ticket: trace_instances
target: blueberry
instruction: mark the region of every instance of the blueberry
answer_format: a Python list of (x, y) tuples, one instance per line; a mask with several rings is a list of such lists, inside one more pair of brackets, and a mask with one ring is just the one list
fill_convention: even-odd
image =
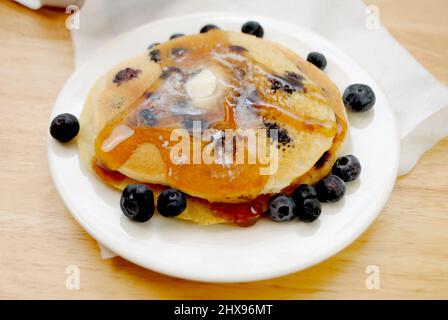
[(161, 44), (159, 42), (155, 42), (155, 43), (150, 44), (147, 49), (149, 50), (152, 49), (157, 46)]
[(375, 95), (373, 91), (369, 86), (362, 84), (352, 84), (344, 91), (343, 98), (344, 105), (349, 109), (355, 112), (363, 112), (367, 111), (373, 107), (375, 103), (376, 99)]
[(279, 194), (271, 199), (269, 203), (267, 213), (273, 221), (280, 222), (289, 221), (294, 218), (295, 206), (293, 199), (283, 194)]
[(179, 38), (185, 36), (185, 34), (180, 33), (176, 33), (172, 35), (171, 35), (169, 39), (171, 40), (174, 39)]
[(78, 133), (80, 128), (78, 119), (73, 115), (68, 113), (64, 113), (57, 116), (52, 120), (50, 127), (50, 133), (52, 137), (61, 142), (67, 142), (71, 140), (76, 137)]
[(138, 222), (145, 222), (149, 220), (153, 215), (154, 211), (154, 196), (152, 191), (146, 185), (142, 184), (129, 184), (123, 191), (121, 196), (120, 205), (121, 209), (125, 216), (129, 218)]
[(295, 204), (297, 205), (296, 210), (296, 214), (299, 218), (301, 220), (305, 222), (312, 222), (318, 218), (320, 216), (321, 212), (321, 205), (317, 198), (307, 198), (299, 205)]
[(317, 219), (321, 212), (321, 207), (320, 203), (317, 199), (317, 193), (314, 187), (310, 185), (306, 184), (302, 184), (293, 191), (292, 197), (295, 203), (296, 207), (295, 213), (299, 218), (301, 220), (305, 222), (311, 222)]
[(351, 155), (347, 155), (340, 158), (336, 161), (332, 169), (332, 173), (337, 176), (341, 178), (343, 181), (347, 182), (352, 181), (358, 178), (361, 172), (361, 165), (359, 161), (355, 156)]
[(342, 179), (337, 176), (333, 175), (329, 175), (317, 183), (316, 188), (318, 199), (322, 202), (336, 202), (340, 200), (344, 196), (346, 188), (345, 183)]
[[(280, 127), (278, 123), (274, 122), (270, 122), (263, 119), (263, 123), (267, 130), (266, 133), (269, 138), (274, 139), (279, 143), (279, 148), (280, 146), (287, 147), (292, 141), (292, 139), (288, 132), (289, 131), (285, 128)], [(272, 133), (271, 130), (276, 130), (277, 134), (276, 136), (272, 136)]]
[(327, 64), (327, 61), (324, 55), (320, 53), (316, 52), (311, 52), (307, 57), (307, 61), (311, 63), (317, 67), (322, 70), (324, 70)]
[(239, 53), (240, 54), (248, 51), (247, 49), (242, 46), (236, 45), (230, 45), (229, 48), (230, 51), (235, 53)]
[(162, 72), (160, 76), (161, 79), (166, 79), (172, 75), (174, 73), (182, 74), (182, 70), (180, 68), (176, 67), (163, 67), (162, 70)]
[(277, 75), (269, 75), (269, 79), (271, 83), (271, 90), (275, 91), (280, 90), (287, 92), (285, 93), (291, 94), (296, 91), (303, 89), (303, 82), (304, 78), (301, 76), (293, 72), (286, 72), (283, 76)]
[(115, 76), (112, 82), (118, 86), (119, 86), (123, 83), (138, 77), (141, 72), (141, 70), (139, 69), (135, 69), (127, 67), (127, 68), (120, 70)]
[(178, 59), (182, 57), (186, 54), (187, 50), (187, 49), (180, 47), (178, 48), (173, 48), (171, 51), (171, 56), (176, 59)]
[(159, 49), (155, 49), (149, 52), (149, 56), (151, 60), (157, 63), (160, 62), (161, 58), (160, 51)]
[(264, 31), (262, 26), (257, 22), (253, 21), (248, 21), (250, 22), (246, 22), (242, 27), (241, 31), (244, 33), (256, 36), (257, 37), (262, 38), (264, 34)]
[(306, 184), (301, 184), (300, 186), (295, 189), (292, 195), (292, 197), (296, 205), (298, 205), (304, 201), (306, 199), (308, 199), (317, 198), (317, 194), (315, 189), (313, 186)]
[(215, 29), (219, 29), (219, 27), (215, 25), (212, 24), (208, 24), (204, 26), (200, 29), (200, 33), (206, 33), (211, 30)]
[(163, 191), (160, 194), (157, 201), (157, 209), (162, 216), (169, 217), (174, 217), (180, 215), (186, 208), (186, 195), (180, 191), (176, 189), (171, 188)]
[(157, 122), (156, 116), (152, 110), (150, 109), (142, 109), (140, 112), (140, 114), (142, 118), (144, 124), (151, 127), (154, 126)]

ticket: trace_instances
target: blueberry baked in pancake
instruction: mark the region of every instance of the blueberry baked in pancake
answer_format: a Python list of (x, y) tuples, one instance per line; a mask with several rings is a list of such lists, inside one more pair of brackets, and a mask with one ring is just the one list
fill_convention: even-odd
[[(291, 220), (296, 217), (305, 222), (313, 222), (321, 213), (320, 202), (336, 202), (345, 194), (345, 183), (357, 178), (361, 169), (358, 159), (353, 156), (339, 157), (349, 128), (344, 105), (367, 101), (373, 106), (374, 101), (355, 87), (343, 99), (335, 85), (320, 68), (324, 69), (327, 63), (324, 56), (315, 52), (305, 60), (287, 48), (262, 38), (264, 33), (262, 27), (254, 21), (243, 25), (242, 33), (221, 30), (216, 25), (207, 25), (194, 35), (178, 35), (163, 43), (150, 45), (146, 52), (121, 63), (99, 79), (90, 91), (78, 123), (69, 113), (54, 118), (50, 129), (52, 136), (61, 141), (68, 141), (67, 134), (75, 121), (79, 131), (77, 139), (81, 161), (108, 185), (122, 190), (121, 209), (126, 216), (140, 222), (148, 221), (156, 211), (163, 216), (187, 220), (200, 224), (233, 223), (248, 227), (265, 215), (278, 222)], [(58, 132), (63, 132), (63, 139), (58, 139)]]

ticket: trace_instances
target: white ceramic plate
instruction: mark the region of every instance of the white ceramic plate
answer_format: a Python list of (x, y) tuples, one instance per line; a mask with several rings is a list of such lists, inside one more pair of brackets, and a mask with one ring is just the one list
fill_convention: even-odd
[[(328, 59), (326, 72), (342, 91), (351, 83), (364, 83), (370, 85), (376, 93), (377, 101), (374, 109), (364, 114), (349, 114), (350, 134), (344, 153), (353, 153), (360, 159), (363, 169), (359, 180), (348, 184), (346, 197), (337, 204), (324, 204), (321, 218), (310, 225), (296, 220), (288, 223), (276, 223), (264, 218), (248, 229), (230, 225), (200, 226), (155, 215), (151, 220), (143, 224), (135, 223), (124, 217), (119, 208), (120, 192), (108, 187), (81, 168), (75, 142), (64, 146), (48, 136), (48, 159), (55, 185), (67, 207), (79, 223), (97, 240), (121, 256), (141, 266), (166, 274), (182, 278), (202, 281), (219, 282), (251, 281), (272, 278), (307, 268), (330, 257), (354, 241), (372, 222), (382, 209), (393, 187), (397, 170), (399, 143), (394, 118), (384, 95), (371, 77), (350, 58), (326, 40), (307, 29), (262, 17), (252, 17), (260, 22), (265, 30), (265, 38), (281, 43), (305, 57), (310, 51), (321, 51)], [(238, 31), (247, 18), (233, 14), (209, 13), (153, 22), (125, 34), (108, 43), (95, 53), (88, 62), (78, 69), (66, 83), (55, 104), (51, 118), (63, 112), (69, 112), (79, 116), (90, 87), (100, 75), (120, 61), (145, 50), (150, 43), (164, 41), (174, 32), (195, 33), (205, 24), (214, 23), (225, 29)]]

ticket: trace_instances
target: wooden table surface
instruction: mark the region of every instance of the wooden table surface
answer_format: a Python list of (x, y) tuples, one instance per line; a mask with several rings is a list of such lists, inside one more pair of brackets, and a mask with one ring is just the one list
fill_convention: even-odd
[[(291, 299), (304, 298), (374, 298), (448, 298), (448, 139), (441, 141), (426, 153), (411, 173), (399, 179), (385, 208), (373, 225), (355, 242), (336, 256), (316, 266), (304, 271), (272, 280), (237, 284), (207, 284), (176, 279), (141, 268), (120, 258), (101, 260), (96, 243), (74, 220), (62, 203), (51, 180), (46, 159), (46, 145), (47, 121), (56, 96), (73, 70), (73, 49), (68, 31), (65, 27), (66, 14), (60, 10), (46, 8), (35, 12), (8, 1), (1, 0), (0, 5), (0, 203), (0, 298), (146, 298), (150, 299), (251, 298)], [(380, 8), (381, 20), (404, 46), (443, 83), (448, 84), (448, 2), (444, 0), (368, 0)], [(377, 265), (380, 271), (380, 290), (370, 290), (365, 287), (366, 269), (370, 265)], [(68, 290), (65, 285), (67, 275), (65, 271), (68, 265), (77, 265), (80, 270), (80, 290)]]

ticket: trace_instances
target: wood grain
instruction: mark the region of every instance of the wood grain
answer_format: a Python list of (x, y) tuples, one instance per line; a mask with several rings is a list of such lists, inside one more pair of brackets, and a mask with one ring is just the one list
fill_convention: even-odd
[[(448, 298), (448, 139), (443, 140), (426, 153), (412, 172), (398, 181), (390, 199), (380, 216), (363, 236), (336, 256), (308, 270), (273, 280), (250, 283), (216, 285), (185, 281), (158, 274), (138, 267), (120, 258), (101, 260), (95, 242), (76, 222), (64, 207), (52, 183), (47, 165), (45, 141), (50, 111), (56, 96), (73, 69), (73, 52), (69, 34), (65, 27), (66, 16), (63, 11), (45, 8), (35, 12), (8, 1), (0, 1), (0, 8), (0, 182), (0, 299), (15, 298), (147, 298), (151, 299), (180, 298), (196, 299), (205, 298), (273, 298), (277, 299), (326, 298)], [(398, 40), (427, 68), (441, 81), (448, 85), (448, 2), (444, 0), (368, 0), (380, 8), (381, 20)], [(66, 267), (72, 264), (79, 266), (81, 273), (81, 290), (69, 290), (65, 288)], [(381, 290), (367, 290), (365, 284), (367, 265), (377, 265), (381, 272)]]

